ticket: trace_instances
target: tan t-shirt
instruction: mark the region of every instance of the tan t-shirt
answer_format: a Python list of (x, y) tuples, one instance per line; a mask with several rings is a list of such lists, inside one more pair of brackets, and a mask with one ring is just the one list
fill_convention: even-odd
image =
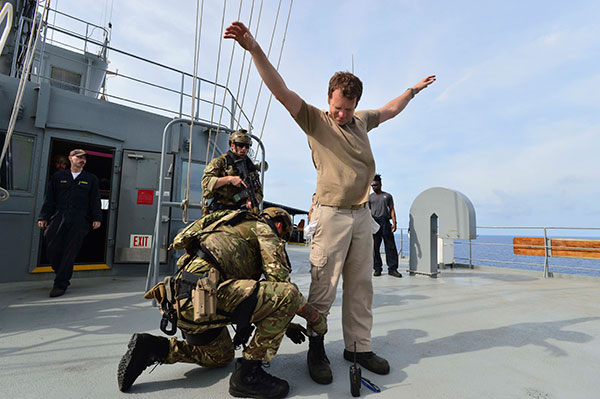
[(328, 112), (319, 109), (303, 101), (299, 114), (295, 120), (307, 135), (308, 143), (312, 151), (313, 162), (317, 171), (316, 202), (321, 205), (348, 206), (363, 204), (368, 201), (370, 183), (375, 175), (375, 162), (373, 157), (367, 132), (379, 125), (380, 113), (375, 110), (355, 112), (354, 120), (341, 127), (329, 116)]

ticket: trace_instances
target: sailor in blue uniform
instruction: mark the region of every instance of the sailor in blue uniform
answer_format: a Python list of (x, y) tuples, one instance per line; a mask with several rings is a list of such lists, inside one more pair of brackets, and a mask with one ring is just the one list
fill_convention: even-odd
[(101, 224), (101, 214), (100, 197), (97, 177), (93, 174), (83, 170), (86, 162), (86, 152), (80, 148), (70, 151), (69, 158), (72, 167), (68, 170), (55, 172), (50, 182), (38, 220), (38, 226), (43, 229), (47, 255), (51, 265), (56, 274), (53, 288), (50, 293), (50, 297), (62, 296), (70, 283), (73, 272), (73, 265), (76, 257), (82, 245), (84, 237), (90, 230), (99, 228)]

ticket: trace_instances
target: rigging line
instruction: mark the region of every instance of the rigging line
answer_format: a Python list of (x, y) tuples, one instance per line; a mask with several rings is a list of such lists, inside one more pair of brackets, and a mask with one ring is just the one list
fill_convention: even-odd
[[(270, 40), (269, 47), (267, 53), (267, 58), (269, 58), (271, 52), (275, 34), (277, 26), (281, 5), (282, 0), (279, 0), (278, 6), (277, 10), (271, 38)], [(253, 125), (260, 97), (260, 96), (264, 82), (261, 78), (260, 83), (251, 119), (249, 124)]]
[[(5, 136), (4, 144), (0, 158), (0, 164), (1, 166), (7, 152), (16, 123), (18, 113), (24, 92), (27, 79), (35, 55), (35, 51), (41, 32), (42, 24), (47, 24), (49, 10), (50, 0), (46, 0), (42, 14), (37, 29), (35, 27), (37, 18), (34, 16), (30, 34), (29, 42), (25, 56), (25, 60), (11, 115)], [(0, 187), (0, 202), (9, 198), (9, 193), (7, 189), (6, 190)], [(37, 11), (41, 0), (36, 0), (35, 10)], [(34, 32), (36, 32), (35, 37), (35, 41), (33, 41)]]
[[(245, 100), (248, 85), (249, 81), (249, 76), (251, 69), (251, 60), (247, 71), (245, 84), (242, 96), (242, 100), (240, 108), (240, 117), (238, 120), (238, 127), (239, 129), (239, 124), (241, 120), (241, 114)], [(256, 39), (258, 36), (258, 32), (259, 30), (262, 13), (263, 6), (264, 2), (265, 1), (261, 0), (256, 28), (256, 30), (254, 36)], [(250, 132), (252, 131), (252, 127), (250, 124), (248, 127), (248, 131)], [(250, 123), (249, 119), (247, 123)]]
[(108, 22), (112, 24), (112, 17), (114, 4), (114, 0), (111, 0), (111, 4), (109, 17)]
[[(215, 76), (212, 103), (210, 123), (209, 134), (209, 138), (207, 146), (207, 151), (205, 164), (208, 164), (209, 158), (210, 139), (212, 136), (213, 127), (214, 119), (214, 114), (216, 102), (217, 92), (217, 86), (219, 73), (221, 52), (222, 48), (223, 38), (224, 24), (226, 9), (227, 2), (228, 1), (224, 0), (223, 5), (223, 9), (221, 25), (219, 32), (219, 42), (217, 58), (216, 72)], [(213, 148), (213, 156), (216, 149), (216, 144)]]
[(193, 124), (196, 95), (197, 74), (199, 53), (201, 40), (201, 36), (204, 4), (204, 0), (200, 4), (200, 0), (196, 0), (195, 34), (194, 53), (194, 60), (191, 103), (189, 139), (188, 154), (188, 163), (185, 194), (181, 204), (183, 210), (182, 215), (182, 220), (184, 224), (188, 224), (188, 213), (190, 198), (191, 177), (192, 161), (193, 137)]
[[(229, 81), (230, 80), (231, 72), (234, 56), (236, 45), (235, 47), (235, 42), (232, 42), (232, 48), (228, 70), (226, 81), (223, 92), (223, 98), (220, 111), (219, 120), (217, 126), (217, 130), (216, 132), (214, 148), (216, 148), (217, 144), (216, 142), (216, 138), (220, 132), (222, 124), (222, 120), (225, 107), (225, 102), (227, 97)], [(244, 1), (240, 0), (240, 4), (238, 12), (237, 20), (239, 20), (241, 16), (242, 6), (243, 2)], [(214, 156), (214, 149), (213, 151), (213, 158)]]
[[(279, 70), (286, 38), (289, 25), (290, 18), (293, 4), (293, 0), (290, 0), (290, 7), (289, 9), (283, 36), (281, 48), (276, 68), (277, 72)], [(272, 92), (269, 97), (264, 119), (261, 127), (261, 131), (259, 137), (260, 140), (262, 140), (263, 135), (269, 111), (273, 96)], [(256, 154), (255, 156), (255, 162), (256, 160)]]
[[(239, 118), (236, 118), (236, 112), (233, 108), (233, 118), (235, 122), (237, 122), (235, 129), (239, 129), (241, 116), (243, 111), (241, 105), (238, 100), (240, 95), (240, 92), (242, 84), (242, 79), (244, 74), (245, 64), (246, 57), (248, 52), (247, 51), (243, 51), (242, 61), (241, 66), (238, 83), (237, 90), (235, 97), (236, 105), (237, 103), (239, 110), (240, 108)], [(253, 20), (255, 0), (252, 0), (252, 3), (250, 15), (248, 23), (248, 29), (250, 29), (252, 25), (252, 20)], [(249, 68), (252, 61), (249, 58), (248, 66)]]

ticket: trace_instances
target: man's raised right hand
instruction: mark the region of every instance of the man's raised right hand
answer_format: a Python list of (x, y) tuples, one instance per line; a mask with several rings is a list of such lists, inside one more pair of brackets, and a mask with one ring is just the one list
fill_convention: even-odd
[(249, 30), (242, 22), (236, 21), (231, 24), (230, 26), (225, 29), (224, 38), (229, 39), (233, 39), (237, 41), (245, 50), (251, 51), (254, 46), (258, 44), (252, 35)]

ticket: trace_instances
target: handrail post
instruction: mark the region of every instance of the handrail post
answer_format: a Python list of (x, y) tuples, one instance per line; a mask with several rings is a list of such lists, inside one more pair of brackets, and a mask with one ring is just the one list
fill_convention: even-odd
[[(175, 118), (166, 125), (163, 131), (161, 153), (161, 158), (159, 172), (159, 181), (157, 207), (157, 211), (155, 223), (154, 234), (151, 245), (151, 257), (148, 270), (146, 282), (146, 291), (158, 283), (159, 269), (160, 263), (159, 259), (160, 249), (160, 244), (158, 241), (161, 232), (163, 197), (163, 183), (166, 166), (167, 143), (169, 142), (171, 126), (177, 123), (196, 123), (187, 119)], [(156, 306), (155, 300), (153, 303)]]
[(20, 39), (22, 34), (23, 29), (24, 17), (20, 18), (18, 28), (15, 37), (15, 43), (12, 63), (11, 66), (11, 77), (15, 77), (18, 78), (17, 63), (17, 57), (21, 48), (21, 43)]
[(549, 246), (549, 240), (547, 234), (547, 228), (544, 228), (544, 254), (545, 258), (544, 263), (544, 278), (546, 278), (551, 277), (551, 273), (549, 271), (549, 260), (551, 243)]
[(231, 130), (234, 130), (235, 120), (235, 108), (236, 104), (235, 99), (232, 94), (231, 97), (231, 107), (230, 116), (231, 114), (230, 126)]
[(179, 118), (182, 118), (183, 107), (184, 95), (184, 90), (185, 74), (183, 73), (181, 73), (181, 82), (180, 101), (179, 114)]
[[(265, 161), (265, 149), (264, 145), (260, 139), (260, 138), (250, 133), (247, 135), (256, 140), (258, 144), (261, 149), (262, 156), (261, 157), (261, 163), (260, 178), (261, 184), (264, 188), (264, 183)], [(263, 208), (263, 201), (262, 199), (259, 205), (260, 210), (264, 209)], [(216, 142), (216, 137), (215, 139), (215, 144)]]
[[(43, 32), (43, 36), (42, 43), (38, 65), (39, 71), (38, 69), (37, 83), (41, 83), (43, 74), (44, 74), (43, 68), (44, 66), (44, 58), (46, 43), (47, 34), (48, 30), (48, 25), (44, 23)], [(42, 29), (41, 25), (39, 29)]]
[(400, 228), (400, 249), (398, 253), (401, 260), (402, 257), (403, 249), (403, 228)]
[(469, 265), (470, 269), (473, 269), (472, 258), (472, 253), (471, 238), (469, 238)]
[(84, 45), (84, 53), (87, 53), (88, 38), (89, 30), (89, 23), (86, 23), (86, 31)]

